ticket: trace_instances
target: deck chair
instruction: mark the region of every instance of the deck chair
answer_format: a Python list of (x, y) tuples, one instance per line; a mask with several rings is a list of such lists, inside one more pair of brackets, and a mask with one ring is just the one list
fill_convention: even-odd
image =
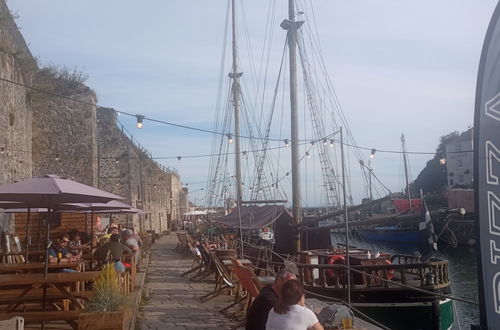
[(177, 243), (176, 250), (183, 253), (187, 251), (188, 251), (188, 243), (187, 232), (178, 232), (176, 233), (177, 237)]
[[(190, 278), (191, 281), (198, 281), (203, 279), (209, 276), (214, 273), (215, 273), (215, 268), (213, 260), (213, 257), (208, 250), (204, 244), (199, 244), (195, 247), (197, 247), (201, 255), (201, 268), (195, 267), (195, 269), (199, 270), (199, 273)], [(186, 274), (191, 272), (189, 271), (184, 273), (186, 273)]]
[(189, 235), (188, 238), (188, 244), (189, 250), (191, 254), (192, 260), (193, 258), (192, 268), (185, 272), (180, 275), (183, 276), (187, 275), (196, 271), (200, 271), (204, 267), (203, 260), (201, 253), (198, 248), (197, 248), (195, 243)]
[(215, 268), (215, 273), (216, 277), (215, 282), (215, 287), (213, 291), (204, 296), (200, 297), (200, 302), (205, 302), (219, 295), (226, 289), (234, 289), (236, 286), (230, 275), (218, 257), (212, 252), (212, 258)]
[(242, 289), (248, 294), (245, 297), (247, 301), (244, 304), (242, 310), (246, 306), (246, 311), (248, 311), (254, 298), (260, 293), (259, 283), (255, 281), (256, 276), (253, 270), (240, 264), (236, 259), (232, 258), (231, 259), (234, 267), (233, 270), (237, 277)]

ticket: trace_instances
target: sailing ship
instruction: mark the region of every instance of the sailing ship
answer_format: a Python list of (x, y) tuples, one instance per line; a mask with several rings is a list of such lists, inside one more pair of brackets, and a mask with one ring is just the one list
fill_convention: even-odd
[[(325, 73), (325, 67), (321, 57), (317, 57), (318, 63), (312, 64), (306, 53), (306, 45), (317, 45), (317, 40), (307, 43), (300, 29), (312, 30), (305, 21), (297, 19), (312, 9), (307, 6), (298, 11), (295, 0), (288, 0), (288, 17), (279, 25), (288, 33), (273, 94), (270, 98), (269, 115), (265, 113), (264, 101), (251, 102), (252, 99), (264, 99), (264, 89), (256, 88), (256, 98), (244, 98), (242, 85), (243, 73), (239, 71), (239, 60), (235, 0), (231, 0), (232, 62), (226, 101), (218, 100), (218, 108), (223, 110), (216, 115), (215, 134), (212, 143), (214, 156), (211, 160), (205, 198), (209, 207), (220, 210), (220, 205), (235, 195), (235, 205), (211, 220), (211, 226), (221, 226), (239, 237), (239, 249), (242, 256), (249, 257), (259, 252), (260, 268), (289, 267), (297, 273), (304, 283), (308, 295), (343, 302), (359, 312), (367, 314), (373, 319), (394, 329), (424, 328), (429, 329), (450, 329), (453, 324), (453, 302), (447, 297), (451, 293), (447, 261), (431, 258), (424, 262), (415, 256), (393, 255), (384, 252), (372, 256), (369, 251), (351, 247), (349, 243), (351, 198), (348, 190), (349, 180), (347, 174), (345, 144), (356, 145), (343, 114), (338, 115), (340, 126), (333, 116), (329, 117), (328, 104), (341, 111), (328, 76), (326, 85), (320, 85), (316, 76), (310, 72), (316, 64)], [(309, 158), (314, 150), (318, 153), (327, 216), (303, 222), (300, 169), (306, 166), (302, 161)], [(289, 97), (290, 116), (279, 119), (278, 127), (289, 120), (290, 139), (271, 138), (272, 122), (277, 107), (279, 86), (284, 79), (285, 63), (288, 62), (289, 92), (281, 95)], [(304, 108), (310, 111), (313, 138), (299, 139), (301, 121), (299, 111), (297, 58), (301, 63), (302, 85), (305, 89)], [(260, 258), (263, 248), (249, 237), (257, 230), (270, 227), (274, 230), (273, 243), (264, 245), (272, 250), (268, 258)], [(332, 246), (330, 231), (332, 226), (345, 232), (344, 246)], [(280, 163), (282, 154), (272, 155), (272, 150), (290, 150), (291, 170), (287, 172)], [(287, 200), (284, 186), (291, 177), (291, 210), (286, 207)], [(329, 220), (333, 225), (324, 227), (316, 226), (320, 220)], [(231, 162), (229, 155), (234, 155), (234, 175), (230, 174)], [(274, 167), (266, 166), (273, 157), (278, 164)], [(323, 95), (331, 96), (334, 100), (328, 103)], [(240, 116), (248, 120), (247, 124), (242, 126)], [(272, 146), (270, 142), (279, 143), (284, 145)], [(267, 80), (259, 76), (256, 81)], [(358, 149), (353, 152), (360, 156)]]

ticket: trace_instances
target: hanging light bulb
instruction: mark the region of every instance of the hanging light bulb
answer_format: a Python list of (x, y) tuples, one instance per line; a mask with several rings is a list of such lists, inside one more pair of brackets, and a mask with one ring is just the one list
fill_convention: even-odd
[(312, 141), (310, 142), (313, 147), (315, 143), (315, 142), (316, 141)]
[(328, 141), (327, 143), (327, 139), (323, 139), (323, 144), (326, 145), (327, 145)]
[(377, 150), (375, 149), (371, 149), (370, 158), (373, 159)]
[(5, 148), (1, 147), (3, 148), (0, 148), (0, 154), (3, 155), (5, 151)]
[(182, 158), (181, 156), (177, 156), (178, 163), (180, 163)]
[(289, 147), (289, 140), (288, 139), (284, 139), (284, 141), (285, 147)]
[(284, 175), (287, 177), (288, 177), (290, 173), (288, 172)]
[(333, 148), (334, 146), (334, 140), (332, 139), (330, 139), (330, 148)]
[(311, 157), (309, 152), (307, 150), (305, 154), (307, 158), (310, 158)]
[(229, 132), (227, 135), (228, 141), (231, 145), (233, 143), (233, 139), (231, 134)]
[(136, 115), (137, 120), (136, 127), (140, 129), (143, 128), (143, 121), (145, 117), (144, 115)]

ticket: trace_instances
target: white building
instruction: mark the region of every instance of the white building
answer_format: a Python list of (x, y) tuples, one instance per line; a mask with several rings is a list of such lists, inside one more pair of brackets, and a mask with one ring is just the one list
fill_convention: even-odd
[(445, 146), (447, 173), (448, 188), (451, 188), (459, 186), (471, 186), (473, 183), (474, 174), (473, 167), (473, 129), (471, 128), (464, 132), (459, 136), (448, 142)]

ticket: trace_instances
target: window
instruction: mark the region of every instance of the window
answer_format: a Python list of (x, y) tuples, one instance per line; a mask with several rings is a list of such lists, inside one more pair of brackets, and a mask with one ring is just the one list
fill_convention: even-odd
[(458, 182), (460, 183), (464, 183), (464, 176), (465, 175), (461, 174), (459, 175), (458, 176)]
[(452, 186), (454, 185), (454, 180), (452, 179), (449, 180), (449, 185)]
[(456, 150), (457, 152), (461, 152), (462, 150), (462, 144), (457, 144), (456, 146)]
[(456, 159), (456, 164), (458, 168), (464, 167), (463, 166), (463, 159), (459, 158), (460, 159)]

